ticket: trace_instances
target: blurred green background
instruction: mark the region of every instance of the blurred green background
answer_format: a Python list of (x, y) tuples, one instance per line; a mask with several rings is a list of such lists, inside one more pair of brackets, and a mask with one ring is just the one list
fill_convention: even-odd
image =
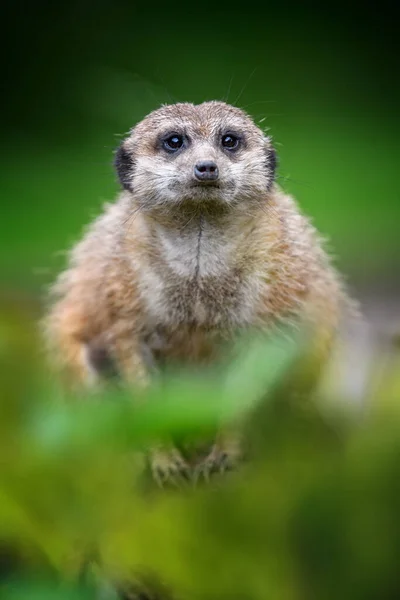
[[(143, 4), (126, 0), (72, 0), (68, 2), (5, 0), (1, 17), (3, 50), (2, 83), (0, 266), (0, 476), (0, 587), (14, 570), (11, 548), (32, 543), (33, 571), (37, 575), (38, 547), (57, 570), (69, 571), (65, 558), (80, 540), (75, 563), (92, 543), (99, 545), (107, 567), (149, 566), (192, 598), (257, 600), (267, 597), (289, 600), (348, 598), (359, 600), (400, 598), (398, 561), (400, 538), (398, 514), (400, 449), (399, 432), (400, 356), (379, 349), (365, 358), (366, 337), (361, 335), (346, 359), (353, 381), (364, 367), (365, 401), (373, 409), (362, 423), (302, 406), (287, 407), (274, 397), (255, 418), (253, 434), (259, 441), (259, 462), (242, 478), (198, 495), (158, 495), (150, 502), (131, 487), (131, 465), (125, 462), (125, 446), (148, 429), (188, 426), (204, 418), (204, 397), (216, 411), (222, 400), (217, 388), (172, 388), (176, 421), (162, 391), (149, 416), (125, 415), (123, 403), (114, 405), (82, 403), (83, 412), (66, 413), (55, 403), (54, 389), (43, 381), (32, 315), (41, 312), (37, 299), (65, 262), (64, 252), (80, 237), (82, 229), (119, 190), (112, 166), (114, 150), (128, 128), (162, 103), (226, 98), (249, 112), (273, 136), (280, 160), (279, 183), (291, 192), (329, 240), (339, 266), (362, 297), (382, 296), (378, 304), (393, 332), (400, 296), (398, 237), (400, 206), (398, 179), (399, 143), (398, 19), (382, 1), (379, 5), (283, 3)], [(0, 590), (0, 598), (55, 598), (54, 594), (11, 595)], [(240, 374), (238, 390), (251, 389), (256, 377)], [(274, 347), (265, 361), (271, 372), (279, 354)], [(29, 577), (26, 556), (22, 562), (22, 577)], [(68, 590), (60, 598), (73, 598)]]
[(5, 47), (1, 176), (2, 217), (0, 227), (0, 281), (2, 290), (39, 290), (51, 280), (64, 262), (62, 253), (81, 235), (82, 227), (100, 210), (102, 203), (113, 199), (118, 188), (112, 166), (113, 152), (123, 134), (147, 113), (163, 103), (177, 100), (194, 102), (223, 97), (245, 109), (271, 131), (280, 157), (279, 182), (289, 191), (295, 194), (303, 209), (312, 216), (317, 226), (330, 240), (339, 264), (355, 285), (387, 282), (395, 289), (399, 262), (398, 225), (400, 214), (398, 175), (399, 147), (399, 84), (396, 76), (395, 21), (381, 3), (379, 12), (370, 8), (337, 4), (313, 7), (305, 3), (223, 4), (138, 3), (121, 0), (73, 0), (67, 3), (38, 2), (9, 2), (3, 27)]

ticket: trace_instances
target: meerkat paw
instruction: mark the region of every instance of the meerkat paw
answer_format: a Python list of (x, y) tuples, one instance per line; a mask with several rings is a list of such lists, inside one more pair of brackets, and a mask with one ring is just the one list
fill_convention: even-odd
[(171, 486), (176, 486), (178, 487), (187, 484), (190, 479), (190, 470), (188, 465), (179, 452), (179, 451), (173, 448), (166, 449), (168, 450), (157, 449), (152, 452), (150, 458), (150, 464), (153, 477), (156, 482), (160, 487)]
[(239, 453), (231, 448), (227, 448), (219, 445), (215, 445), (206, 459), (199, 464), (195, 472), (195, 477), (196, 481), (203, 480), (208, 481), (213, 475), (224, 474), (224, 473), (236, 470), (239, 460)]

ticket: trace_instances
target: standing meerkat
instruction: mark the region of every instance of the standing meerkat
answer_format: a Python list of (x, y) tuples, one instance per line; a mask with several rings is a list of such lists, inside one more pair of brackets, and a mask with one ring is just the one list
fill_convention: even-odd
[[(68, 269), (61, 275), (53, 288), (54, 302), (46, 320), (46, 329), (55, 357), (76, 384), (94, 387), (112, 364), (124, 381), (134, 384), (148, 382), (152, 364), (203, 364), (215, 361), (222, 343), (234, 339), (235, 333), (251, 328), (268, 332), (278, 324), (292, 322), (307, 325), (312, 333), (312, 345), (317, 363), (325, 362), (336, 335), (345, 300), (341, 282), (322, 247), (318, 234), (291, 197), (282, 192), (274, 181), (276, 157), (270, 140), (241, 109), (213, 100), (199, 105), (184, 103), (160, 107), (135, 126), (116, 152), (115, 166), (123, 189), (116, 202), (105, 207), (103, 214), (92, 223), (83, 238), (72, 250)], [(155, 474), (164, 479), (188, 468), (178, 449), (172, 448), (153, 452), (152, 463)], [(222, 435), (216, 442), (207, 459), (211, 466), (233, 458), (238, 447)]]

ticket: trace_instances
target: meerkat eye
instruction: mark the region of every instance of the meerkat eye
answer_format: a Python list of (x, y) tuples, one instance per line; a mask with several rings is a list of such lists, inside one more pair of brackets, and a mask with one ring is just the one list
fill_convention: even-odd
[(163, 147), (169, 152), (175, 152), (180, 149), (183, 145), (184, 143), (184, 139), (182, 135), (176, 134), (172, 134), (163, 140)]
[(239, 141), (240, 143), (239, 137), (233, 134), (226, 134), (222, 136), (222, 138), (221, 143), (223, 147), (229, 150), (233, 150), (237, 148), (239, 145)]

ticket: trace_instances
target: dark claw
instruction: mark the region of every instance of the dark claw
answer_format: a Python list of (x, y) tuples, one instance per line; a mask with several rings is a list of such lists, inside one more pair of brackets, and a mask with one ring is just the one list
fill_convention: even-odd
[(152, 465), (152, 469), (153, 477), (160, 487), (170, 486), (179, 487), (183, 485), (187, 485), (191, 478), (191, 475), (189, 467), (179, 455), (165, 456), (162, 461), (158, 460), (155, 460)]
[(195, 474), (195, 480), (198, 481), (202, 479), (208, 482), (212, 476), (216, 474), (222, 474), (234, 470), (235, 466), (235, 462), (229, 454), (225, 452), (212, 452), (197, 468)]

